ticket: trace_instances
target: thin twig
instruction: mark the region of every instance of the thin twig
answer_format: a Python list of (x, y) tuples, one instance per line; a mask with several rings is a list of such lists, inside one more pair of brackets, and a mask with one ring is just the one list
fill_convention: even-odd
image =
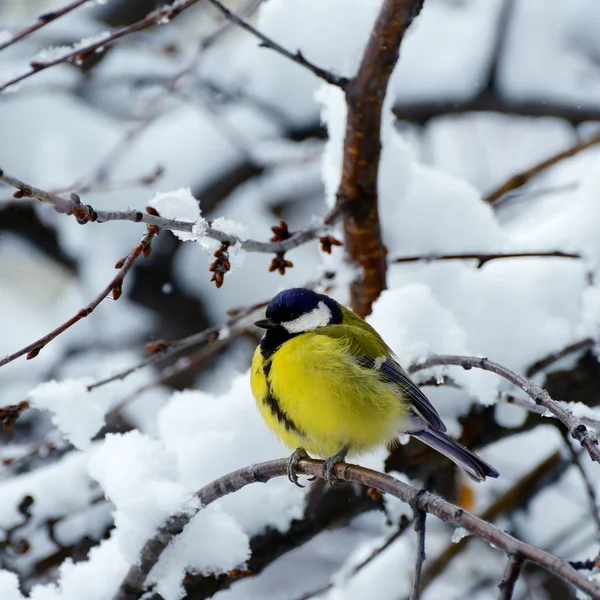
[(35, 22), (14, 35), (6, 41), (0, 44), (0, 51), (14, 44), (55, 20), (84, 4), (91, 0), (77, 0), (60, 9), (45, 13), (39, 16)]
[(539, 251), (535, 252), (494, 253), (477, 253), (449, 254), (437, 255), (439, 254), (405, 256), (392, 259), (392, 263), (428, 262), (454, 260), (469, 260), (473, 259), (478, 261), (477, 268), (481, 268), (487, 263), (491, 261), (500, 259), (521, 258), (539, 257), (581, 259), (581, 255), (576, 253), (570, 253), (559, 251)]
[(550, 354), (540, 359), (531, 365), (525, 372), (526, 376), (530, 378), (550, 367), (555, 363), (567, 356), (574, 353), (590, 349), (596, 342), (593, 338), (589, 337), (578, 341), (565, 347), (559, 351)]
[(483, 201), (491, 204), (498, 200), (506, 194), (524, 185), (535, 176), (560, 162), (573, 156), (599, 143), (600, 143), (600, 135), (596, 135), (588, 140), (581, 142), (542, 161), (536, 165), (513, 176), (497, 188), (484, 197)]
[[(80, 224), (85, 224), (90, 222), (103, 223), (111, 221), (127, 221), (152, 225), (162, 229), (192, 233), (195, 223), (164, 218), (136, 210), (113, 211), (109, 210), (96, 210), (91, 206), (82, 204), (78, 196), (74, 194), (68, 199), (35, 187), (7, 174), (0, 169), (0, 180), (17, 189), (20, 197), (33, 197), (45, 203), (52, 204), (58, 212), (75, 216)], [(243, 239), (238, 236), (210, 227), (203, 233), (206, 237), (231, 245), (238, 244), (241, 249), (251, 252), (280, 254), (285, 253), (321, 236), (334, 224), (341, 219), (342, 213), (338, 207), (333, 207), (321, 222), (316, 222), (303, 229), (292, 234), (285, 240), (273, 242), (264, 242), (248, 239)]]
[(562, 407), (549, 396), (548, 392), (534, 383), (498, 364), (483, 358), (447, 355), (433, 355), (420, 363), (412, 370), (420, 370), (434, 366), (447, 365), (461, 366), (465, 369), (477, 368), (495, 373), (522, 389), (537, 404), (543, 406), (553, 415), (565, 425), (570, 433), (582, 446), (587, 452), (592, 460), (600, 464), (600, 448), (595, 434), (586, 427), (584, 423), (569, 410)]
[(248, 22), (225, 7), (222, 3), (217, 0), (208, 0), (214, 7), (224, 15), (224, 17), (250, 33), (261, 41), (261, 46), (271, 49), (288, 59), (307, 69), (321, 79), (332, 85), (344, 89), (348, 82), (347, 77), (339, 76), (319, 67), (305, 58), (299, 50), (294, 53), (287, 50), (273, 40), (262, 33), (255, 28)]
[(514, 555), (509, 558), (502, 578), (498, 585), (500, 591), (499, 600), (511, 600), (515, 587), (517, 581), (520, 575), (523, 563), (523, 559), (518, 555)]
[[(338, 463), (334, 468), (335, 478), (373, 488), (392, 495), (422, 511), (429, 513), (457, 527), (463, 527), (471, 534), (481, 538), (510, 555), (518, 555), (560, 578), (589, 595), (594, 600), (600, 600), (600, 587), (559, 558), (515, 538), (485, 521), (431, 493), (419, 490), (388, 475), (345, 463)], [(222, 477), (205, 486), (195, 494), (196, 503), (171, 517), (158, 529), (154, 537), (146, 542), (141, 552), (140, 559), (130, 568), (113, 600), (128, 600), (139, 596), (143, 591), (146, 578), (172, 540), (179, 535), (194, 516), (203, 508), (222, 497), (235, 492), (252, 483), (263, 482), (286, 474), (287, 459), (280, 459), (243, 468)], [(301, 459), (298, 464), (298, 472), (307, 475), (323, 477), (323, 460)]]
[(417, 535), (417, 545), (415, 565), (412, 583), (410, 596), (409, 600), (419, 600), (420, 596), (420, 587), (423, 564), (426, 558), (425, 551), (426, 519), (426, 515), (427, 513), (422, 510), (416, 510), (415, 512), (414, 529)]
[[(402, 515), (397, 528), (391, 536), (387, 538), (385, 542), (376, 548), (362, 561), (353, 567), (350, 577), (352, 577), (363, 569), (395, 543), (407, 530), (412, 521), (405, 516), (407, 515)], [(334, 583), (332, 582), (299, 596), (296, 600), (308, 600), (318, 596), (326, 592), (334, 587)]]
[[(485, 521), (493, 522), (504, 515), (508, 515), (517, 508), (526, 508), (536, 495), (542, 492), (549, 482), (554, 482), (568, 470), (570, 463), (562, 457), (560, 452), (555, 452), (538, 464), (498, 497), (479, 517)], [(456, 543), (452, 542), (439, 554), (429, 561), (422, 577), (422, 591), (426, 589), (437, 577), (447, 572), (451, 564), (468, 546), (473, 538), (469, 536), (465, 536)]]
[(177, 0), (171, 4), (163, 6), (150, 12), (142, 19), (87, 44), (75, 44), (70, 52), (66, 52), (53, 60), (43, 61), (30, 61), (30, 69), (11, 78), (0, 84), (0, 91), (24, 80), (39, 72), (60, 64), (73, 60), (80, 60), (128, 35), (154, 25), (170, 21), (186, 9), (200, 1), (201, 0)]
[(120, 297), (124, 280), (133, 265), (140, 255), (147, 255), (152, 239), (157, 232), (154, 228), (150, 228), (144, 235), (140, 241), (125, 258), (117, 274), (101, 292), (86, 306), (80, 310), (72, 317), (56, 328), (36, 341), (17, 351), (0, 359), (0, 367), (5, 365), (24, 355), (29, 359), (35, 358), (46, 345), (72, 326), (92, 313), (103, 300), (111, 293), (114, 301)]
[(596, 492), (583, 466), (578, 453), (572, 446), (567, 433), (561, 429), (561, 435), (562, 435), (572, 460), (573, 464), (579, 472), (586, 490), (590, 506), (590, 509), (599, 535), (600, 537), (600, 517), (597, 500)]

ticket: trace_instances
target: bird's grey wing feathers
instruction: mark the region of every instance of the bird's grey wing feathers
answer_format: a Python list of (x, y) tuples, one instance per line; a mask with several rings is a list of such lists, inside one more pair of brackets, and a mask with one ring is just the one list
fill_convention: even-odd
[(367, 357), (361, 356), (357, 359), (361, 366), (378, 371), (383, 381), (397, 385), (402, 391), (412, 402), (413, 411), (427, 423), (432, 428), (437, 431), (444, 432), (447, 430), (437, 412), (428, 399), (412, 381), (402, 368), (396, 362), (389, 358), (375, 360)]
[(410, 434), (436, 450), (447, 457), (460, 467), (475, 481), (483, 481), (488, 477), (496, 478), (500, 475), (494, 468), (484, 461), (478, 456), (462, 445), (442, 432), (427, 428), (419, 431), (411, 432)]

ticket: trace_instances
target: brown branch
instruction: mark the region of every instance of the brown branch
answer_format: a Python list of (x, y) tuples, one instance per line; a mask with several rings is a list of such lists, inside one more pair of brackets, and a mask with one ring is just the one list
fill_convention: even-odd
[(537, 252), (492, 253), (477, 253), (447, 254), (439, 255), (435, 254), (427, 255), (417, 255), (401, 257), (390, 260), (395, 264), (401, 263), (422, 262), (428, 262), (454, 260), (476, 260), (478, 269), (482, 268), (485, 264), (491, 261), (501, 259), (538, 257), (580, 259), (582, 255), (575, 253), (570, 253), (559, 251), (539, 251)]
[(84, 4), (91, 0), (77, 0), (60, 9), (45, 13), (39, 16), (35, 22), (14, 35), (9, 39), (3, 43), (0, 43), (0, 51), (14, 44), (55, 20)]
[(592, 338), (586, 338), (569, 345), (558, 351), (550, 354), (540, 359), (531, 365), (525, 372), (526, 376), (530, 378), (534, 376), (540, 372), (545, 370), (563, 358), (571, 354), (589, 349), (595, 344), (595, 340)]
[(409, 600), (419, 600), (420, 596), (420, 587), (423, 564), (426, 558), (425, 551), (426, 519), (426, 515), (427, 513), (422, 510), (417, 510), (415, 516), (414, 525), (414, 529), (417, 535), (417, 545), (415, 566), (410, 595)]
[[(549, 481), (555, 481), (567, 471), (569, 464), (559, 452), (555, 452), (536, 466), (494, 501), (479, 517), (485, 521), (492, 522), (504, 515), (509, 514), (517, 508), (525, 508), (537, 494), (541, 492)], [(428, 562), (428, 566), (423, 575), (422, 590), (426, 589), (438, 576), (447, 571), (451, 562), (459, 556), (467, 547), (473, 538), (465, 536), (459, 542), (450, 544), (437, 556)]]
[[(127, 221), (145, 224), (172, 231), (193, 232), (194, 223), (165, 218), (137, 210), (114, 211), (110, 210), (97, 210), (89, 205), (83, 205), (76, 194), (71, 194), (69, 199), (63, 197), (32, 186), (14, 177), (8, 175), (0, 169), (0, 182), (4, 182), (17, 189), (17, 197), (33, 197), (45, 203), (52, 204), (57, 212), (75, 216), (80, 224), (86, 224), (90, 222), (103, 223), (111, 221)], [(242, 239), (236, 236), (211, 227), (207, 228), (203, 235), (220, 242), (232, 245), (237, 244), (245, 251), (263, 253), (283, 254), (304, 244), (322, 236), (327, 229), (341, 219), (341, 210), (335, 206), (324, 218), (322, 222), (316, 222), (299, 231), (295, 232), (283, 241), (271, 242), (264, 242), (248, 239)]]
[(348, 83), (345, 89), (347, 108), (347, 115), (342, 176), (337, 195), (337, 205), (344, 211), (344, 231), (345, 245), (348, 257), (362, 269), (361, 279), (353, 282), (351, 286), (351, 308), (362, 317), (370, 314), (372, 304), (386, 286), (386, 261), (379, 220), (377, 182), (381, 148), (380, 132), (382, 107), (390, 77), (398, 59), (400, 45), (407, 29), (421, 9), (424, 0), (384, 0), (363, 55), (357, 74)]
[(62, 324), (41, 338), (12, 354), (3, 357), (0, 361), (0, 367), (5, 365), (24, 355), (29, 359), (35, 358), (46, 345), (72, 326), (92, 313), (103, 300), (110, 294), (115, 301), (121, 296), (124, 279), (137, 259), (142, 255), (146, 256), (149, 254), (151, 241), (158, 232), (155, 228), (150, 228), (123, 261), (117, 274), (101, 292), (97, 295), (95, 299)]
[(170, 21), (188, 8), (201, 0), (179, 0), (172, 4), (163, 6), (150, 12), (142, 19), (88, 44), (75, 44), (70, 52), (66, 52), (53, 60), (43, 61), (31, 60), (29, 70), (15, 76), (0, 84), (0, 91), (24, 80), (39, 72), (54, 66), (76, 60), (80, 60), (103, 48), (119, 39), (157, 24)]
[(588, 140), (577, 144), (546, 159), (534, 166), (511, 177), (496, 189), (488, 194), (483, 198), (484, 202), (492, 204), (508, 193), (524, 185), (537, 175), (560, 162), (574, 156), (582, 151), (600, 143), (600, 135), (596, 135)]
[(571, 435), (578, 441), (587, 452), (592, 460), (600, 464), (600, 448), (595, 434), (588, 429), (582, 421), (566, 408), (562, 407), (550, 397), (547, 391), (521, 376), (498, 364), (483, 358), (447, 355), (440, 355), (430, 357), (413, 368), (413, 371), (440, 365), (453, 365), (460, 366), (466, 369), (477, 368), (495, 373), (522, 389), (535, 403), (544, 407), (553, 415), (566, 426)]
[(502, 578), (498, 586), (500, 590), (499, 600), (511, 600), (515, 587), (517, 581), (520, 575), (523, 564), (523, 559), (518, 555), (514, 555), (509, 558)]
[(561, 429), (561, 436), (562, 434), (566, 446), (571, 457), (571, 462), (580, 473), (588, 498), (593, 519), (595, 523), (598, 534), (600, 534), (600, 515), (598, 509), (597, 497), (595, 489), (586, 472), (581, 461), (578, 453), (572, 446), (567, 433)]
[(305, 58), (299, 50), (294, 53), (287, 50), (279, 44), (259, 31), (245, 20), (225, 7), (222, 3), (217, 0), (208, 0), (215, 8), (223, 14), (226, 19), (236, 24), (241, 28), (247, 31), (257, 38), (261, 41), (261, 46), (273, 50), (279, 54), (312, 72), (316, 76), (330, 84), (344, 89), (348, 82), (347, 78), (339, 76), (319, 67)]
[[(471, 534), (481, 538), (510, 555), (517, 555), (564, 580), (589, 595), (594, 600), (600, 600), (600, 588), (564, 561), (540, 549), (520, 541), (483, 520), (433, 494), (419, 490), (388, 475), (345, 463), (338, 463), (333, 470), (336, 478), (374, 488), (391, 495), (421, 511), (431, 514), (457, 527), (463, 527)], [(205, 486), (195, 494), (199, 507), (189, 508), (169, 518), (158, 530), (155, 536), (144, 545), (138, 562), (131, 567), (113, 600), (130, 600), (138, 597), (143, 590), (147, 576), (171, 541), (182, 532), (185, 527), (201, 508), (252, 483), (263, 482), (286, 474), (287, 459), (280, 459), (243, 468), (222, 477)], [(298, 464), (298, 471), (303, 474), (319, 477), (323, 476), (323, 460), (301, 459)]]

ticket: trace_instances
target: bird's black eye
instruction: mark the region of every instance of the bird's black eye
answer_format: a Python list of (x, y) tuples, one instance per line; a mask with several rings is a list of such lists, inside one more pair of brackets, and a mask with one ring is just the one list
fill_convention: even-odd
[(297, 319), (300, 315), (299, 311), (295, 310), (293, 310), (289, 312), (288, 316), (288, 320), (293, 320)]

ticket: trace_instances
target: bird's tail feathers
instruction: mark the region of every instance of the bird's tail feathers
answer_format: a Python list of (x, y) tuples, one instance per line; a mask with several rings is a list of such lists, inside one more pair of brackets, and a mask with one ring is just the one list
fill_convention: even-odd
[(411, 432), (410, 434), (439, 452), (451, 460), (464, 470), (471, 478), (477, 481), (483, 481), (488, 477), (495, 478), (499, 476), (498, 472), (492, 467), (475, 454), (461, 444), (440, 431), (429, 428), (419, 431)]

